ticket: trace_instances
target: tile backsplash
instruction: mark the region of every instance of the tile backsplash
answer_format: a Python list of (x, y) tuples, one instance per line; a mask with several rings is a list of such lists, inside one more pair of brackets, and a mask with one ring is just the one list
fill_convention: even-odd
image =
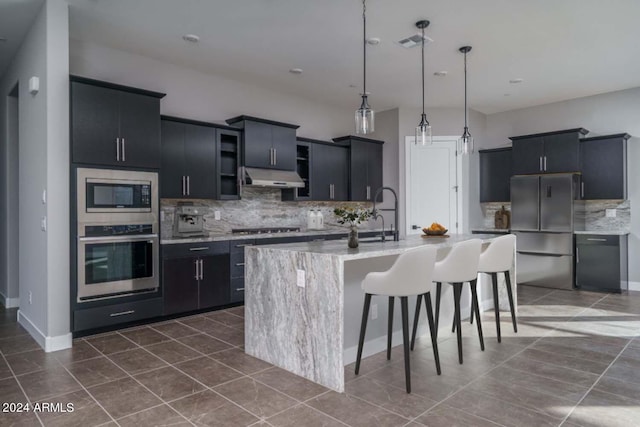
[[(307, 217), (309, 209), (320, 210), (324, 218), (325, 230), (342, 230), (348, 231), (346, 226), (338, 224), (332, 210), (337, 206), (346, 205), (352, 206), (356, 205), (368, 208), (372, 207), (371, 203), (346, 202), (288, 201), (281, 201), (281, 190), (268, 188), (244, 187), (242, 199), (225, 201), (215, 200), (191, 200), (196, 205), (203, 206), (207, 212), (204, 217), (204, 225), (205, 231), (214, 234), (230, 233), (235, 228), (276, 227), (298, 227), (304, 231), (307, 227)], [(161, 232), (164, 237), (171, 237), (176, 205), (183, 200), (175, 199), (161, 199), (160, 206), (162, 214), (161, 219)], [(361, 230), (381, 228), (381, 222), (369, 221), (360, 226)], [(215, 220), (214, 211), (220, 211), (220, 220)]]
[[(630, 228), (630, 200), (588, 200), (584, 201), (585, 219), (585, 231), (600, 231), (604, 230), (613, 231), (628, 231)], [(482, 203), (483, 221), (482, 228), (494, 228), (494, 218), (495, 212), (504, 206), (506, 210), (511, 210), (511, 203)], [(606, 217), (606, 209), (616, 209), (616, 217), (612, 218)]]

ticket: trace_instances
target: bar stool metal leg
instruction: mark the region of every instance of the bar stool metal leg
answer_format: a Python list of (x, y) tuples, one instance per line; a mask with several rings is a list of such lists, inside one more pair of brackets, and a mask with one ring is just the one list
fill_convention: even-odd
[(422, 295), (417, 295), (416, 305), (414, 319), (412, 335), (411, 340), (411, 347), (410, 345), (411, 350), (414, 350), (415, 341), (416, 337), (419, 318), (420, 309), (421, 305)]
[(370, 304), (372, 295), (370, 294), (365, 294), (365, 298), (364, 303), (362, 320), (360, 333), (359, 340), (355, 370), (355, 374), (358, 375), (359, 371), (364, 341), (366, 329), (367, 321), (369, 313)]
[(493, 291), (494, 307), (497, 336), (497, 339), (500, 344), (501, 341), (501, 331), (500, 320), (499, 301), (498, 288), (497, 277), (497, 273), (491, 273)]
[(441, 371), (438, 348), (437, 343), (437, 336), (434, 323), (434, 319), (432, 309), (432, 304), (431, 300), (430, 293), (424, 293), (425, 303), (425, 308), (426, 308), (429, 325), (433, 352), (436, 365), (437, 374), (440, 375)]
[(395, 303), (394, 297), (390, 295), (389, 299), (388, 314), (388, 329), (387, 352), (387, 360), (390, 360), (391, 356), (392, 339), (393, 329), (394, 301)]
[(410, 361), (409, 336), (408, 311), (408, 297), (404, 296), (405, 297), (400, 297), (401, 301), (402, 320), (403, 328), (404, 359), (405, 363), (405, 369), (406, 389), (407, 393), (411, 393), (411, 384)]
[(476, 290), (477, 283), (477, 279), (470, 281), (472, 297), (474, 304), (473, 304), (476, 316), (476, 323), (482, 352), (485, 350), (481, 321), (480, 317), (479, 304), (477, 296), (477, 288)]
[(435, 316), (435, 320), (436, 338), (438, 334), (439, 318), (440, 309), (441, 289), (441, 282), (437, 282), (436, 285), (436, 299)]
[(455, 320), (457, 332), (459, 363), (461, 364), (463, 363), (462, 344), (461, 323), (460, 304), (461, 295), (462, 283), (453, 283), (454, 298)]
[(512, 288), (511, 283), (510, 277), (510, 273), (508, 270), (504, 272), (505, 275), (506, 285), (508, 296), (509, 301), (512, 320), (514, 330), (517, 334), (517, 322), (515, 312), (515, 308), (513, 300)]

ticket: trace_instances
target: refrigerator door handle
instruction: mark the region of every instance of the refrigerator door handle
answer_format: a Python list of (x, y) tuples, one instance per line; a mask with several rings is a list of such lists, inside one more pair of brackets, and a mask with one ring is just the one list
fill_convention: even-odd
[(549, 184), (546, 188), (546, 196), (547, 198), (551, 198), (552, 196), (552, 186), (550, 185)]
[(517, 251), (517, 252), (517, 253), (535, 256), (548, 257), (558, 257), (571, 256), (568, 254), (557, 254), (542, 252), (519, 251)]

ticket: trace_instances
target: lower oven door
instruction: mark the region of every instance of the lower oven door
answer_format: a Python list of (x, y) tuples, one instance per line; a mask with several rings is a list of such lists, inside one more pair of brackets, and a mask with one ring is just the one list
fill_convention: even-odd
[(130, 236), (78, 237), (78, 302), (102, 298), (106, 298), (124, 295), (136, 292), (151, 291), (156, 290), (159, 285), (159, 239), (156, 233), (146, 235)]

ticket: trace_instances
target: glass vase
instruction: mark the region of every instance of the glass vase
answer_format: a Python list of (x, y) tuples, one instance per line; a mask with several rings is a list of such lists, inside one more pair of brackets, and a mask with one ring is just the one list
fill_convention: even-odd
[(349, 232), (348, 241), (348, 247), (351, 248), (356, 248), (359, 246), (358, 235), (358, 230), (357, 226), (353, 225), (352, 225)]

